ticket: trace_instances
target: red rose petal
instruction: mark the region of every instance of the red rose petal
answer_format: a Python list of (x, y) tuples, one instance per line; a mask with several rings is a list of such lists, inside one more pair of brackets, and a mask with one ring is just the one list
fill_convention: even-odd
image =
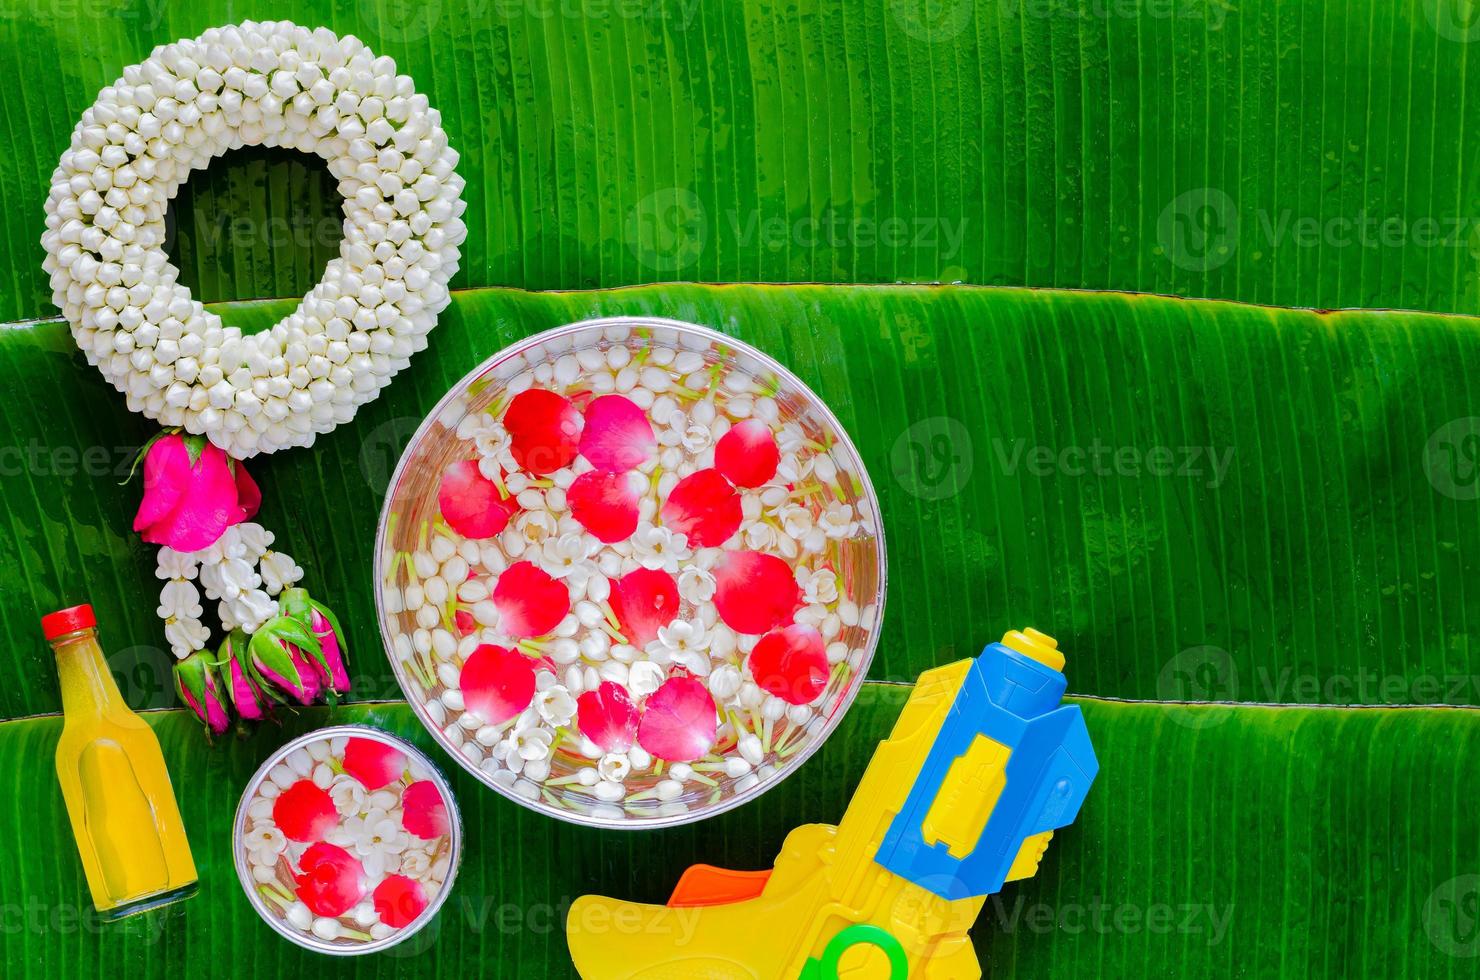
[(773, 434), (766, 424), (757, 419), (747, 419), (734, 426), (715, 445), (715, 468), (738, 487), (755, 488), (763, 485), (775, 477), (781, 455)]
[(505, 413), (503, 423), (511, 438), (511, 453), (520, 466), (536, 474), (545, 474), (561, 469), (575, 459), (580, 449), (583, 424), (581, 415), (567, 399), (557, 393), (542, 389), (529, 389), (515, 396)]
[(792, 704), (808, 704), (826, 688), (829, 672), (823, 637), (813, 626), (794, 624), (785, 628), (768, 633), (759, 640), (749, 656), (748, 664), (753, 678), (762, 689)]
[(703, 683), (689, 676), (673, 676), (647, 699), (639, 724), (637, 737), (640, 745), (654, 757), (671, 761), (691, 761), (705, 755), (714, 744), (717, 730), (717, 710), (711, 694)]
[(295, 875), (297, 896), (315, 915), (333, 917), (343, 915), (359, 902), (364, 893), (363, 869), (358, 859), (341, 847), (325, 842), (318, 842), (309, 847), (299, 860), (299, 873)]
[(519, 508), (515, 499), (502, 494), (497, 485), (482, 474), (476, 460), (464, 460), (452, 464), (444, 471), (438, 491), (438, 504), (443, 519), (458, 533), (469, 538), (486, 538), (500, 533), (506, 526), (510, 518)]
[(716, 590), (714, 600), (717, 612), (725, 624), (740, 633), (761, 634), (788, 623), (801, 602), (801, 594), (792, 570), (783, 559), (772, 555), (751, 551), (726, 552), (715, 567)]
[(626, 474), (597, 470), (592, 470), (577, 477), (567, 490), (566, 497), (572, 516), (595, 537), (605, 543), (619, 542), (629, 537), (636, 529), (639, 519), (638, 495)]
[(609, 601), (620, 625), (621, 631), (630, 644), (640, 648), (653, 641), (659, 628), (668, 625), (679, 614), (680, 604), (677, 582), (671, 574), (661, 570), (638, 568), (613, 582)]
[(373, 904), (381, 922), (394, 928), (403, 928), (417, 919), (427, 906), (428, 900), (421, 884), (407, 876), (397, 874), (386, 877), (375, 889), (372, 895)]
[(691, 547), (716, 547), (724, 543), (738, 530), (743, 517), (741, 498), (725, 477), (717, 469), (701, 469), (678, 481), (661, 508), (661, 517), (665, 526), (684, 534)]
[(492, 592), (492, 599), (499, 611), (502, 630), (510, 636), (521, 638), (543, 636), (554, 630), (570, 610), (569, 588), (529, 561), (519, 561), (501, 573)]
[(273, 806), (273, 821), (290, 840), (301, 842), (319, 841), (338, 824), (339, 816), (337, 809), (329, 793), (308, 779), (301, 779), (282, 792), (275, 800)]
[(464, 636), (474, 632), (479, 628), (475, 618), (469, 610), (463, 609), (455, 611), (454, 618), (454, 624), (459, 634)]
[(421, 780), (409, 784), (402, 796), (402, 826), (410, 833), (421, 839), (432, 840), (447, 834), (449, 830), (449, 819), (445, 800), (436, 784), (430, 780)]
[(624, 751), (631, 747), (638, 728), (638, 712), (628, 691), (619, 683), (603, 680), (596, 689), (584, 692), (577, 698), (577, 724), (581, 733), (605, 752)]
[(504, 647), (484, 643), (476, 648), (463, 665), (459, 682), (466, 708), (491, 725), (501, 724), (517, 715), (530, 705), (535, 691), (535, 665), (529, 658)]
[(342, 764), (345, 772), (357, 779), (369, 790), (375, 791), (402, 777), (406, 768), (406, 757), (401, 751), (387, 744), (368, 738), (352, 737), (347, 740)]
[(650, 422), (642, 409), (623, 395), (610, 394), (592, 399), (585, 412), (585, 425), (580, 442), (580, 453), (598, 469), (623, 473), (637, 467), (656, 454), (657, 444)]

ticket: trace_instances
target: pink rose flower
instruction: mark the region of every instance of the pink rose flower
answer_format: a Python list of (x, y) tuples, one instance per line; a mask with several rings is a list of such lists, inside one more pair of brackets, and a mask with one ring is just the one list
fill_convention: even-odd
[[(148, 448), (144, 462), (144, 495), (132, 526), (146, 542), (169, 546), (179, 552), (194, 552), (209, 547), (229, 528), (255, 515), (261, 501), (260, 491), (241, 463), (230, 459), (223, 450), (200, 437), (173, 432), (155, 440)], [(199, 446), (194, 463), (190, 458)]]

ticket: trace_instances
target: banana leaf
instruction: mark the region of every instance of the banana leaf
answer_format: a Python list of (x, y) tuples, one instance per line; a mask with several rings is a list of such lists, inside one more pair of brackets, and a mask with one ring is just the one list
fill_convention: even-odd
[[(1473, 977), (1480, 832), (1467, 806), (1469, 778), (1480, 764), (1480, 729), (1468, 712), (1439, 708), (1214, 707), (1082, 701), (1103, 770), (1076, 824), (1056, 836), (1035, 878), (1010, 884), (988, 902), (971, 935), (988, 976), (1031, 978), (1048, 976)], [(247, 741), (205, 751), (193, 720), (178, 710), (149, 713), (173, 775), (201, 879), (198, 896), (161, 912), (105, 925), (94, 917), (49, 758), (61, 726), (54, 717), (0, 723), (0, 771), (7, 772), (8, 825), (26, 830), (0, 858), (6, 889), (0, 961), (36, 976), (277, 976), (358, 977), (479, 975), (497, 978), (574, 976), (565, 950), (564, 913), (575, 897), (592, 892), (661, 904), (683, 868), (697, 861), (744, 869), (768, 868), (792, 826), (838, 820), (877, 740), (887, 734), (909, 688), (870, 683), (840, 728), (808, 765), (759, 800), (697, 826), (633, 834), (580, 828), (543, 818), (496, 795), (448, 762), (465, 829), (466, 852), (450, 899), (426, 930), (385, 954), (344, 960), (308, 953), (284, 941), (257, 918), (238, 884), (229, 845), (234, 808), (250, 775), (275, 745), (300, 732), (329, 723), (364, 722), (404, 734), (438, 758), (439, 751), (404, 704), (307, 709), (279, 729), (268, 724)]]
[[(0, 322), (51, 312), (38, 241), (47, 182), (77, 120), (103, 87), (156, 46), (243, 18), (284, 19), (358, 35), (409, 73), (441, 112), (467, 182), (469, 236), (457, 285), (579, 289), (664, 280), (882, 282), (917, 280), (1162, 292), (1285, 305), (1478, 311), (1474, 178), (1461, 164), (1476, 157), (1480, 103), (1467, 63), (1479, 30), (1464, 0), (816, 0), (333, 0), (87, 0), (0, 0), (0, 73), (12, 93), (0, 108), (7, 143), (0, 170)], [(173, 253), (202, 300), (302, 295), (338, 241), (337, 195), (317, 161), (244, 151), (192, 179), (174, 209)]]
[[(245, 462), (266, 493), (261, 520), (307, 571), (306, 586), (340, 613), (349, 638), (357, 699), (400, 697), (380, 645), (373, 612), (372, 543), (386, 481), (420, 420), (454, 381), (509, 342), (549, 327), (601, 314), (661, 314), (708, 324), (752, 342), (790, 366), (834, 408), (856, 441), (877, 489), (890, 552), (890, 595), (873, 678), (910, 682), (922, 669), (971, 654), (1011, 625), (1036, 624), (1081, 654), (1070, 674), (1071, 692), (1130, 699), (1335, 704), (1480, 704), (1479, 590), (1480, 427), (1468, 379), (1480, 369), (1480, 333), (1468, 318), (1392, 312), (1327, 314), (1145, 296), (951, 287), (685, 286), (558, 294), (479, 289), (457, 293), (426, 350), (381, 398), (313, 447)], [(0, 369), (16, 381), (0, 420), (7, 534), (0, 536), (0, 613), (16, 642), (0, 652), (0, 718), (58, 710), (48, 650), (36, 637), (35, 617), (67, 603), (93, 601), (128, 697), (140, 708), (172, 705), (151, 547), (128, 530), (140, 487), (116, 485), (151, 425), (128, 412), (54, 321), (0, 331)], [(256, 328), (287, 313), (291, 302), (225, 304), (226, 320)]]

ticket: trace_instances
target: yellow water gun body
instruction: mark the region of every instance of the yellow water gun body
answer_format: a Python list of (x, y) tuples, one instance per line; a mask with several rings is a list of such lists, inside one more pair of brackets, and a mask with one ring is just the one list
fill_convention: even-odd
[[(698, 864), (684, 874), (666, 906), (647, 906), (587, 895), (572, 905), (567, 922), (568, 944), (577, 969), (585, 980), (868, 980), (875, 978), (980, 978), (981, 970), (967, 933), (987, 897), (1007, 882), (1032, 876), (1055, 830), (1072, 823), (1099, 768), (1078, 706), (1062, 706), (1064, 658), (1051, 637), (1029, 629), (1011, 632), (976, 658), (922, 673), (890, 737), (879, 745), (839, 825), (804, 825), (789, 833), (772, 871), (736, 872)], [(623, 928), (593, 927), (593, 923), (626, 923)]]

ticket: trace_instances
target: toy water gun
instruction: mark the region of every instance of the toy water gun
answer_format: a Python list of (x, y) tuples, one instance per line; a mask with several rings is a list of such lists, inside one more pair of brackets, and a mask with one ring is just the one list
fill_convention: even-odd
[[(566, 934), (576, 969), (585, 980), (871, 980), (875, 978), (978, 978), (982, 973), (967, 932), (987, 898), (1009, 882), (1031, 877), (1055, 831), (1072, 823), (1099, 769), (1079, 707), (1062, 705), (1064, 657), (1051, 637), (1030, 628), (1009, 633), (975, 658), (922, 673), (890, 737), (879, 745), (839, 826), (804, 825), (789, 833), (772, 871), (746, 872), (695, 865), (682, 876), (666, 906), (638, 905), (595, 896), (581, 897), (570, 909)], [(622, 928), (582, 929), (595, 921)]]

